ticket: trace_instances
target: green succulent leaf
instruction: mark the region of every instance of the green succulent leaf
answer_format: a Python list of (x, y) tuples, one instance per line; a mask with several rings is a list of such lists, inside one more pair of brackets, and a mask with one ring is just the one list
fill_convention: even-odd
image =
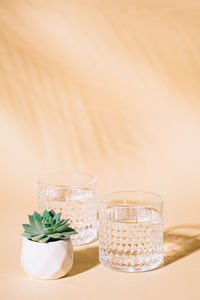
[(28, 216), (29, 220), (30, 223), (32, 228), (37, 229), (36, 225), (35, 224), (34, 217), (31, 215)]
[(27, 229), (23, 232), (25, 233), (33, 235), (33, 236), (38, 235), (39, 232), (33, 228), (29, 228), (31, 229)]
[(54, 230), (55, 230), (59, 227), (63, 225), (68, 223), (69, 219), (64, 219), (66, 220), (62, 220), (58, 222), (54, 225)]
[(65, 240), (69, 238), (71, 236), (69, 235), (77, 234), (77, 232), (72, 228), (68, 226), (70, 226), (69, 219), (67, 219), (61, 220), (61, 213), (56, 214), (54, 210), (49, 210), (51, 211), (44, 210), (43, 214), (41, 215), (35, 211), (33, 215), (28, 216), (30, 224), (23, 224), (24, 231), (25, 232), (21, 235), (28, 239), (37, 242), (43, 243), (61, 240)]
[(66, 233), (62, 233), (62, 235), (69, 236), (67, 235), (72, 235), (77, 234), (79, 233), (74, 230), (72, 231), (67, 231)]
[(43, 226), (43, 228), (47, 228), (51, 227), (51, 224), (47, 223), (48, 224), (42, 224)]
[(54, 229), (52, 228), (46, 228), (45, 230), (44, 228), (42, 232), (47, 235), (53, 233), (54, 231)]
[(49, 211), (50, 216), (53, 218), (56, 214), (54, 210), (53, 209)]
[(62, 232), (68, 229), (70, 227), (66, 224), (59, 226), (56, 230), (56, 232)]
[(44, 219), (42, 221), (45, 225), (45, 223), (49, 223), (52, 224), (53, 222), (53, 220), (50, 214), (46, 209), (43, 213), (42, 218)]
[(63, 235), (59, 233), (54, 233), (52, 234), (48, 234), (48, 237), (55, 238), (57, 239), (61, 237)]
[(24, 230), (29, 229), (31, 229), (32, 228), (30, 224), (22, 224), (22, 225), (24, 229)]
[(27, 234), (28, 233), (23, 233), (22, 236), (24, 236), (24, 237), (29, 239), (30, 237), (31, 239), (31, 235)]
[(33, 242), (34, 241), (38, 241), (46, 237), (46, 235), (45, 234), (42, 234), (32, 237)]
[(39, 240), (38, 242), (43, 243), (47, 242), (50, 238), (47, 236), (44, 238)]
[(45, 209), (42, 216), (43, 219), (48, 218), (50, 218), (50, 216), (49, 212)]
[(36, 212), (34, 212), (33, 216), (35, 224), (35, 225), (37, 228), (37, 230), (39, 230), (43, 229), (42, 223), (42, 219), (41, 215)]
[(59, 222), (61, 215), (61, 213), (57, 213), (59, 214), (54, 215), (53, 220), (54, 221), (57, 223), (58, 222)]

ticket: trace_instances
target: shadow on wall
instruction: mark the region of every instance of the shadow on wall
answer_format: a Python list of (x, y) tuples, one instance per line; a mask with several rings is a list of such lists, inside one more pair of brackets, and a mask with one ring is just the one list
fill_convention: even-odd
[(172, 227), (168, 229), (164, 232), (164, 260), (162, 265), (160, 266), (162, 267), (166, 266), (200, 249), (200, 225), (179, 225), (181, 226)]

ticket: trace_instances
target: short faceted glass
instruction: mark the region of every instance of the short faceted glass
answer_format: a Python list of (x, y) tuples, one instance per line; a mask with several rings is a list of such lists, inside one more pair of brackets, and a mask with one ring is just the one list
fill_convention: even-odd
[(95, 194), (96, 182), (96, 178), (93, 176), (81, 173), (73, 172), (62, 172), (58, 173), (54, 173), (48, 174), (39, 178), (38, 182), (39, 192), (39, 211), (41, 212), (45, 209), (49, 210), (53, 209), (57, 212), (61, 212), (63, 218), (70, 218), (70, 225), (79, 233), (71, 237), (72, 241), (74, 245), (80, 245), (88, 243), (92, 241), (96, 238), (97, 228), (97, 214)]
[(100, 261), (104, 266), (121, 271), (131, 272), (146, 271), (156, 268), (162, 263), (163, 257), (163, 217), (162, 219), (163, 202), (162, 197), (155, 193), (140, 191), (119, 191), (104, 195), (100, 201), (99, 214), (99, 257)]

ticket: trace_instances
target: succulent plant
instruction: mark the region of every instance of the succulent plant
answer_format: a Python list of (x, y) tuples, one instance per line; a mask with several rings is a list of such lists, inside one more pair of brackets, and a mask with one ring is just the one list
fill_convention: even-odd
[(44, 210), (43, 214), (41, 215), (35, 211), (33, 215), (28, 215), (30, 224), (23, 224), (24, 232), (22, 235), (26, 238), (33, 241), (42, 243), (61, 240), (65, 240), (69, 238), (71, 236), (69, 235), (77, 234), (77, 233), (73, 228), (69, 227), (69, 219), (60, 220), (61, 214), (62, 213), (55, 213), (54, 210), (49, 210), (51, 211)]

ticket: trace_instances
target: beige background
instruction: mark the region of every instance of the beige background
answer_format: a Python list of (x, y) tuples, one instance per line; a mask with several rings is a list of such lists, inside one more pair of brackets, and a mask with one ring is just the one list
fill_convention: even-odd
[[(72, 1), (58, 0), (47, 1), (39, 0), (0, 0), (0, 166), (1, 236), (0, 291), (4, 299), (54, 299), (59, 297), (74, 299), (163, 299), (199, 299), (200, 254), (196, 251), (200, 248), (199, 228), (200, 190), (200, 2), (196, 0), (146, 0), (142, 1), (114, 0)], [(140, 188), (161, 193), (165, 198), (165, 258), (163, 267), (154, 271), (138, 274), (128, 274), (111, 271), (98, 264), (98, 242), (76, 249), (74, 267), (68, 277), (60, 280), (49, 282), (30, 279), (23, 271), (19, 262), (21, 246), (21, 223), (26, 222), (26, 215), (37, 208), (37, 192), (36, 177), (48, 171), (75, 170), (95, 174), (99, 179), (98, 194), (116, 189), (129, 188)]]

